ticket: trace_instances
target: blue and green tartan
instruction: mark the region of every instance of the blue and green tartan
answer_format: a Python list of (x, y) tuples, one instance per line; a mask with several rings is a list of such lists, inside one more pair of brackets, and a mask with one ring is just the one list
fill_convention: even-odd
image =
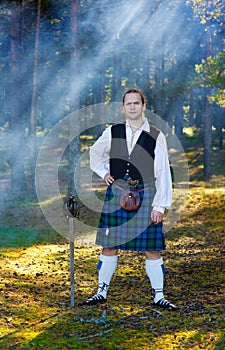
[[(155, 194), (155, 186), (153, 185), (152, 187), (140, 192), (141, 202), (139, 209), (131, 212), (126, 211), (120, 207), (120, 198), (121, 190), (113, 185), (109, 185), (107, 188), (104, 205), (100, 217), (96, 240), (96, 244), (106, 248), (139, 251), (157, 251), (166, 249), (162, 222), (156, 225), (152, 223), (150, 215), (152, 209), (151, 205)], [(137, 189), (143, 188), (143, 185), (139, 185)], [(149, 184), (145, 184), (145, 188), (151, 185)]]

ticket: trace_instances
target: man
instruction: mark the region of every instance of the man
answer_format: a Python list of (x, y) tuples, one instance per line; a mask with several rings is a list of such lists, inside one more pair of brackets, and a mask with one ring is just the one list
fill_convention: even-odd
[(170, 209), (172, 198), (172, 184), (165, 136), (162, 132), (150, 125), (144, 114), (146, 107), (146, 101), (142, 92), (134, 87), (126, 91), (123, 97), (123, 105), (122, 109), (126, 119), (125, 123), (117, 124), (106, 128), (100, 137), (90, 149), (90, 168), (101, 177), (107, 184), (106, 198), (100, 218), (96, 240), (96, 244), (101, 245), (103, 248), (98, 265), (98, 290), (96, 294), (85, 301), (83, 305), (93, 305), (107, 301), (107, 294), (111, 279), (116, 269), (119, 249), (125, 250), (144, 251), (146, 256), (146, 271), (151, 283), (154, 299), (154, 306), (160, 307), (164, 309), (176, 310), (179, 308), (164, 298), (163, 285), (165, 270), (160, 252), (166, 249), (162, 222), (165, 209)]

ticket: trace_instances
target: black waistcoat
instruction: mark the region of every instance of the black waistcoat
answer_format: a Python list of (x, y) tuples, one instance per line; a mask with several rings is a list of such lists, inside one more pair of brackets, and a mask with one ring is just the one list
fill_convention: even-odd
[(145, 181), (154, 180), (154, 160), (155, 156), (154, 152), (156, 144), (156, 140), (159, 134), (159, 130), (151, 126), (150, 128), (150, 132), (142, 131), (140, 136), (130, 155), (128, 153), (126, 137), (126, 126), (123, 122), (123, 124), (117, 124), (112, 126), (111, 130), (112, 136), (110, 156), (110, 171), (111, 175), (115, 177), (115, 179), (123, 179), (126, 174), (134, 180), (137, 179), (147, 182)]

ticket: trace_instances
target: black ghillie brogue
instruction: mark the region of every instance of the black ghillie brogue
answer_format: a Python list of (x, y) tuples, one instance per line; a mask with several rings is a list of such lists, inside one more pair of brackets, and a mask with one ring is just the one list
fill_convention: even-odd
[(155, 303), (154, 301), (154, 307), (158, 307), (162, 309), (173, 311), (179, 311), (179, 307), (176, 305), (171, 303), (167, 300), (164, 298), (161, 299), (157, 302)]
[(103, 303), (105, 303), (107, 299), (105, 298), (100, 294), (95, 294), (94, 296), (87, 299), (82, 305), (84, 305), (89, 306), (98, 304)]

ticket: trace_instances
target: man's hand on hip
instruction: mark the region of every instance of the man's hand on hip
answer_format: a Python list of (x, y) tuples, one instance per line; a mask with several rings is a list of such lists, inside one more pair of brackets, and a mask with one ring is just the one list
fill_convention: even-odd
[(164, 214), (162, 214), (162, 213), (155, 210), (152, 210), (151, 215), (152, 222), (155, 224), (157, 224), (163, 221), (163, 218)]
[(114, 178), (109, 174), (111, 173), (107, 173), (104, 177), (104, 180), (108, 186), (109, 185), (112, 184), (114, 182)]

